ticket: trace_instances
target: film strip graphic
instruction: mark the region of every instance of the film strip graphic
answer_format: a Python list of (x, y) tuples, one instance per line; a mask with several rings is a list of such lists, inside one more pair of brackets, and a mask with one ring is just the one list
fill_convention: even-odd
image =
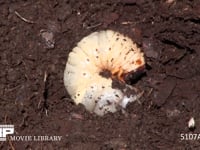
[(12, 128), (14, 131), (14, 125), (0, 125), (0, 141), (6, 141), (6, 136), (7, 134), (5, 133), (9, 133), (9, 132)]

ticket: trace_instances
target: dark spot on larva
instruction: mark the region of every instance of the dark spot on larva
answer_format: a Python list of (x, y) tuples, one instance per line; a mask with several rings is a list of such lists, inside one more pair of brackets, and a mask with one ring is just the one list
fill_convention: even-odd
[(137, 65), (141, 65), (142, 63), (141, 59), (137, 59), (136, 62)]
[(118, 94), (114, 95), (119, 98), (119, 95)]
[(114, 59), (113, 57), (111, 60), (111, 63)]
[(119, 36), (119, 34), (116, 35)]
[(98, 49), (95, 50), (98, 51)]
[(116, 41), (120, 40), (118, 39), (120, 38), (116, 38)]
[(76, 96), (73, 97), (76, 99)]
[(103, 90), (105, 87), (106, 86), (102, 86)]
[(123, 41), (127, 41), (124, 37)]
[(110, 71), (106, 69), (104, 69), (98, 74), (105, 78), (110, 78), (112, 75)]
[(87, 61), (89, 62), (90, 61), (87, 57)]
[(78, 96), (80, 96), (79, 92), (77, 95)]
[(104, 112), (107, 113), (109, 113), (109, 111), (110, 113), (109, 108), (106, 108)]
[(125, 55), (128, 55), (131, 51), (130, 49)]
[(100, 98), (102, 97), (97, 97), (98, 100), (102, 99)]
[(87, 75), (85, 74), (87, 73), (83, 73), (83, 76)]
[(132, 49), (131, 47), (131, 51), (134, 51), (133, 47)]
[(110, 111), (107, 111), (110, 109), (106, 108), (104, 112), (106, 113)]
[(109, 105), (113, 104), (108, 100), (106, 101), (108, 105)]
[(99, 57), (100, 56), (96, 56), (97, 60)]
[(124, 59), (125, 61), (127, 57), (125, 55)]
[(109, 51), (111, 51), (111, 48), (109, 48)]
[(95, 100), (95, 103), (99, 102), (97, 101), (99, 100)]
[(95, 87), (91, 86), (92, 89)]

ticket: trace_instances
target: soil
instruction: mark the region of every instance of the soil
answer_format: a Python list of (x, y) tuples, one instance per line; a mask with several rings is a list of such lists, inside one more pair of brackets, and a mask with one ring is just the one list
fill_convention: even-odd
[[(138, 1), (134, 0), (40, 0), (12, 0), (8, 1), (2, 0), (0, 4), (0, 98), (0, 124), (13, 124), (15, 128), (15, 135), (57, 135), (62, 136), (62, 141), (13, 141), (9, 140), (0, 143), (0, 150), (14, 149), (19, 150), (24, 149), (51, 150), (55, 149), (68, 150), (140, 150), (144, 149), (153, 150), (162, 149), (181, 150), (185, 149), (190, 150), (200, 149), (199, 139), (186, 139), (187, 134), (192, 133), (200, 134), (200, 50), (200, 1), (196, 0), (184, 0), (180, 1), (172, 0), (142, 0)], [(65, 90), (63, 82), (63, 74), (68, 55), (77, 42), (90, 33), (106, 29), (111, 29), (125, 34), (132, 38), (141, 48), (145, 54), (147, 64), (146, 73), (138, 82), (132, 86), (145, 92), (138, 102), (129, 104), (127, 109), (113, 114), (108, 114), (102, 117), (99, 117), (86, 111), (82, 105), (75, 105)], [(194, 116), (195, 124), (195, 129), (188, 129), (188, 121)], [(184, 133), (184, 139), (180, 136)]]

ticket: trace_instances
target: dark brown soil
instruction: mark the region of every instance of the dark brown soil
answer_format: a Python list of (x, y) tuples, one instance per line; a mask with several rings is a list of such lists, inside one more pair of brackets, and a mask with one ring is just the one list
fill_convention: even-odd
[[(155, 150), (159, 149), (188, 150), (200, 149), (200, 144), (199, 140), (181, 140), (181, 133), (200, 133), (200, 36), (200, 0), (185, 0), (179, 1), (163, 0), (159, 1), (153, 0), (51, 0), (0, 0), (0, 7), (0, 124), (15, 124), (15, 135), (62, 135), (62, 140), (59, 142), (38, 142), (32, 141), (26, 142), (8, 141), (0, 143), (0, 149), (14, 149), (18, 150), (27, 149), (40, 149), (51, 150), (55, 149), (76, 150)], [(82, 105), (76, 106), (70, 98), (64, 87), (63, 80), (63, 74), (67, 57), (70, 51), (80, 39), (92, 32), (105, 29), (112, 29), (128, 35), (142, 48), (145, 53), (148, 66), (145, 76), (133, 86), (145, 92), (140, 101), (130, 104), (125, 112), (118, 112), (114, 114), (108, 114), (103, 117), (99, 117), (86, 111)], [(191, 117), (195, 117), (196, 129), (191, 132), (188, 128), (188, 122)]]

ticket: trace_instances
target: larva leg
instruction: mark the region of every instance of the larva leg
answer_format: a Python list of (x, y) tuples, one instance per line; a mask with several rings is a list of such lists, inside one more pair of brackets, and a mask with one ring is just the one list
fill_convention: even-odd
[(124, 74), (124, 70), (121, 68), (120, 68), (117, 76), (120, 81), (124, 82), (123, 76), (122, 75)]
[(112, 78), (115, 78), (118, 77), (116, 78), (122, 82), (124, 82), (124, 81), (123, 77), (124, 71), (120, 66), (119, 68), (115, 68), (111, 73), (112, 73)]

